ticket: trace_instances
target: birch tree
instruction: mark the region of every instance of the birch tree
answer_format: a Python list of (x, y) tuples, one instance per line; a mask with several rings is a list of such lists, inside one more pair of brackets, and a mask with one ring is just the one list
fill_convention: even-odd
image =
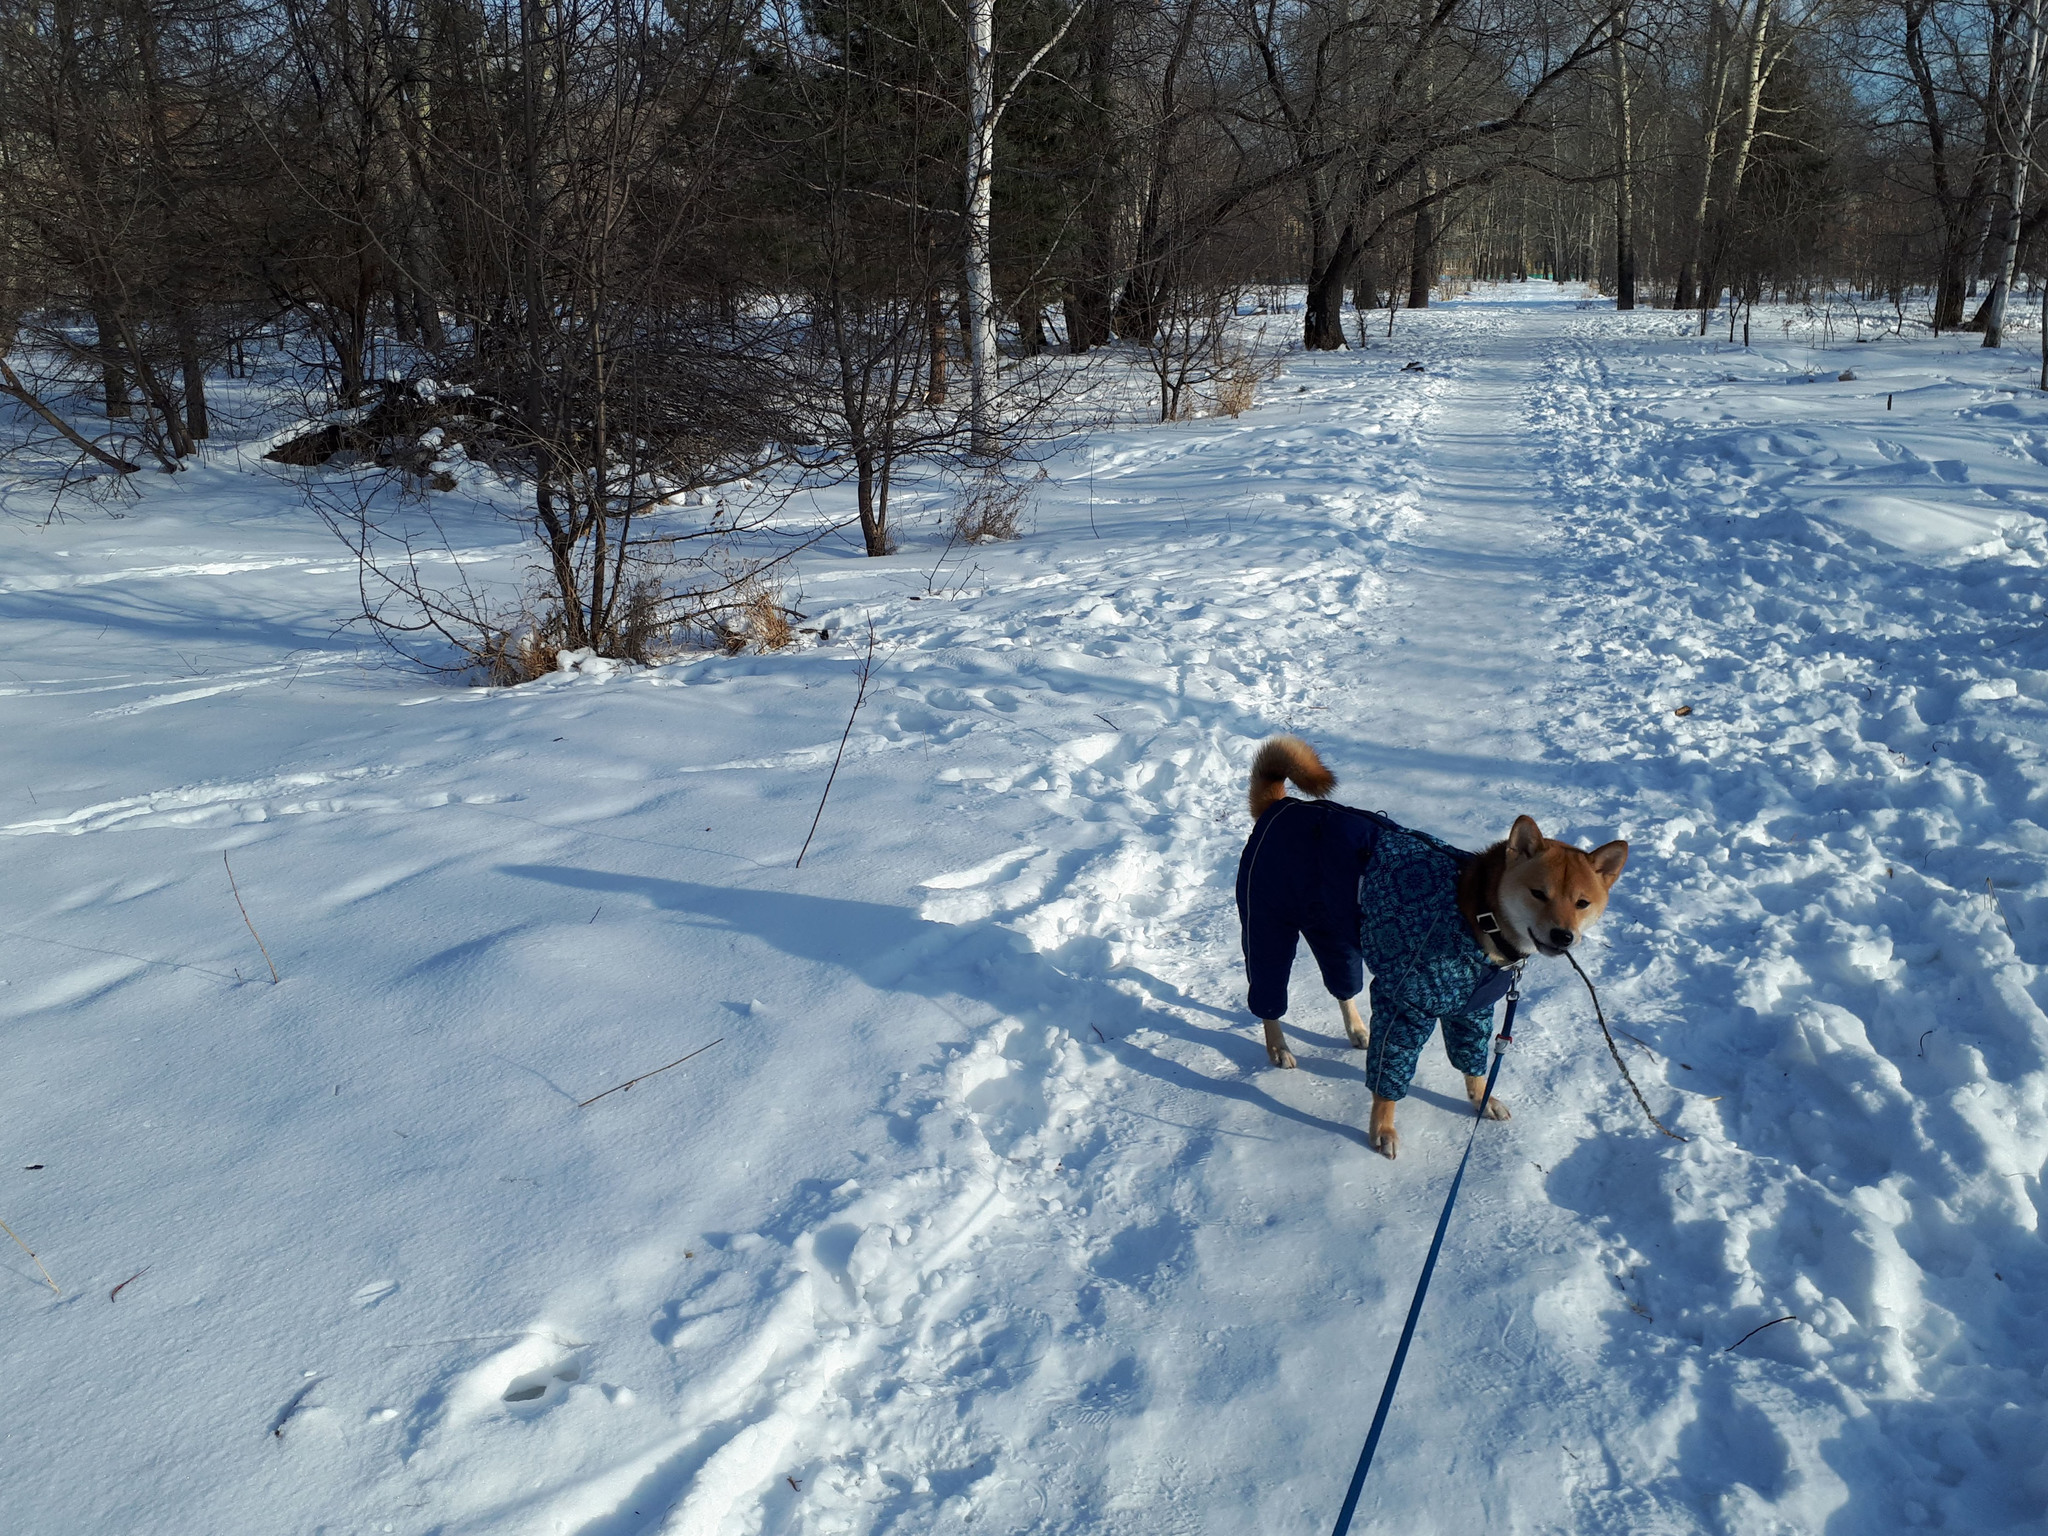
[(2042, 0), (2026, 0), (2025, 13), (2026, 41), (2024, 63), (2012, 95), (2017, 99), (2017, 123), (2009, 98), (1995, 115), (1998, 148), (2006, 162), (2003, 202), (1996, 235), (1998, 246), (1993, 272), (1993, 284), (1985, 306), (1983, 347), (2001, 347), (2005, 314), (2016, 267), (2034, 143), (2036, 108), (2042, 52)]
[(1074, 0), (1054, 30), (999, 92), (997, 79), (994, 0), (964, 0), (968, 105), (964, 209), (964, 285), (970, 397), (969, 406), (971, 451), (978, 456), (992, 456), (999, 446), (993, 415), (998, 359), (997, 315), (993, 285), (992, 220), (996, 129), (1021, 85), (1062, 40), (1087, 1)]

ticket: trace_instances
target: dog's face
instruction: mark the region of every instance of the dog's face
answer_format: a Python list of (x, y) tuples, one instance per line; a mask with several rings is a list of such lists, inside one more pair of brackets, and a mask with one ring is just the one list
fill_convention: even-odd
[(1506, 842), (1506, 861), (1498, 898), (1499, 916), (1516, 948), (1529, 947), (1551, 958), (1565, 953), (1603, 913), (1610, 893), (1628, 858), (1627, 842), (1613, 841), (1589, 852), (1545, 837), (1533, 819), (1525, 815), (1517, 819)]

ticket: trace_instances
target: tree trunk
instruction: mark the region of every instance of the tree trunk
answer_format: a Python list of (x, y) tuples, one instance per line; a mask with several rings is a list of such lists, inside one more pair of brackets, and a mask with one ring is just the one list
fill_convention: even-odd
[(1021, 344), (1024, 355), (1032, 357), (1040, 356), (1047, 346), (1047, 336), (1045, 331), (1043, 306), (1033, 299), (1027, 297), (1018, 301), (1016, 308), (1019, 326)]
[(1703, 274), (1711, 197), (1728, 76), (1728, 50), (1719, 0), (1713, 0), (1709, 12), (1708, 62), (1703, 73), (1701, 171), (1690, 223), (1690, 252), (1681, 265), (1672, 304), (1674, 310), (1691, 310), (1698, 302), (1704, 315), (1705, 296), (1696, 293), (1695, 283)]
[(1306, 297), (1304, 320), (1304, 347), (1308, 350), (1339, 350), (1347, 345), (1342, 325), (1342, 307), (1344, 292), (1358, 253), (1355, 237), (1355, 225), (1347, 221), (1328, 260), (1319, 271), (1311, 274)]
[(172, 456), (177, 459), (189, 457), (195, 449), (187, 432), (178, 399), (164, 384), (162, 379), (138, 345), (134, 330), (124, 318), (117, 317), (115, 321), (127, 360), (146, 404), (163, 423), (165, 438)]
[(198, 351), (195, 337), (189, 323), (181, 320), (177, 330), (183, 386), (183, 401), (187, 434), (195, 443), (210, 438), (210, 428), (205, 386), (205, 372)]
[(885, 509), (879, 501), (877, 494), (877, 478), (873, 452), (861, 449), (855, 453), (857, 506), (866, 554), (872, 558), (889, 554)]
[(1084, 275), (1070, 280), (1063, 305), (1068, 351), (1075, 356), (1094, 348), (1107, 344), (1113, 336), (1110, 280), (1105, 271), (1092, 270)]
[[(1432, 205), (1425, 203), (1415, 213), (1411, 237), (1408, 309), (1428, 308), (1435, 271), (1434, 266), (1435, 225)], [(1425, 162), (1419, 173), (1419, 189), (1425, 197), (1434, 190), (1434, 175)]]
[(939, 288), (934, 284), (926, 289), (926, 321), (928, 333), (928, 379), (925, 400), (926, 406), (937, 407), (945, 405), (948, 395), (948, 337), (944, 302)]
[(2010, 133), (2004, 114), (2000, 113), (2002, 147), (2010, 159), (2006, 205), (2000, 222), (1999, 247), (1991, 294), (1987, 297), (1983, 346), (1993, 348), (2000, 347), (2008, 297), (2016, 270), (2020, 232), (2033, 149), (2036, 92), (2042, 47), (2041, 24), (2042, 0), (2032, 0), (2027, 9), (2028, 39), (2025, 68), (2021, 85), (2021, 119), (2016, 136)]
[(126, 373), (117, 361), (119, 342), (116, 330), (104, 306), (95, 305), (93, 313), (96, 331), (96, 353), (100, 359), (105, 413), (109, 419), (130, 419), (132, 412)]
[(1629, 16), (1625, 8), (1620, 14), (1610, 47), (1616, 114), (1615, 245), (1617, 311), (1632, 311), (1636, 303), (1636, 255), (1634, 234), (1633, 179), (1633, 132), (1631, 90), (1627, 67), (1625, 36)]
[(1087, 226), (1080, 253), (1080, 272), (1069, 280), (1063, 303), (1068, 351), (1075, 356), (1108, 343), (1113, 337), (1113, 301), (1115, 290), (1115, 227), (1118, 209), (1115, 188), (1119, 173), (1115, 119), (1113, 54), (1117, 0), (1094, 0), (1087, 33), (1089, 109), (1094, 130), (1102, 136), (1102, 150), (1095, 167), (1100, 183), (1091, 189), (1080, 215)]
[(965, 289), (970, 395), (970, 447), (978, 456), (993, 453), (995, 445), (992, 417), (997, 367), (997, 339), (991, 261), (991, 226), (995, 109), (993, 38), (993, 0), (967, 0), (968, 141), (965, 162)]
[(1748, 161), (1753, 149), (1763, 89), (1771, 72), (1764, 59), (1774, 0), (1758, 0), (1744, 65), (1740, 127), (1732, 155), (1729, 181), (1701, 271), (1702, 289), (1699, 300), (1702, 317), (1701, 335), (1705, 328), (1705, 316), (1720, 300), (1721, 268), (1733, 245), (1736, 212)]
[(1114, 319), (1116, 335), (1148, 345), (1157, 333), (1159, 312), (1167, 287), (1165, 277), (1148, 264), (1140, 266), (1129, 274), (1115, 304)]

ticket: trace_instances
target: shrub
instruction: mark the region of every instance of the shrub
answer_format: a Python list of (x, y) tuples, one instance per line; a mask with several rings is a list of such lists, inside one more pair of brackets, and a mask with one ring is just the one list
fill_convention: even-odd
[(1029, 486), (1011, 480), (996, 470), (990, 470), (964, 488), (954, 522), (954, 534), (959, 541), (969, 544), (1015, 540), (1021, 536), (1021, 521), (1028, 507), (1031, 495)]

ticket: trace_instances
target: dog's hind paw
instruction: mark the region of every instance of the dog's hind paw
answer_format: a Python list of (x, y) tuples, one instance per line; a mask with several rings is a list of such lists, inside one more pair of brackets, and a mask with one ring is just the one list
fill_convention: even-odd
[(1340, 1018), (1350, 1045), (1356, 1049), (1369, 1049), (1371, 1037), (1370, 1027), (1359, 1011), (1354, 1000), (1344, 1000), (1339, 1003)]
[(1507, 1120), (1511, 1117), (1508, 1107), (1498, 1098), (1486, 1099), (1486, 1077), (1468, 1074), (1464, 1080), (1469, 1100), (1477, 1112), (1484, 1099), (1486, 1106), (1484, 1112), (1485, 1117), (1494, 1120)]
[(1289, 1069), (1297, 1067), (1296, 1059), (1287, 1046), (1282, 1028), (1278, 1021), (1262, 1021), (1264, 1041), (1270, 1063), (1277, 1068)]
[(1368, 1132), (1368, 1143), (1370, 1148), (1391, 1160), (1398, 1156), (1399, 1137), (1396, 1131), (1389, 1129), (1382, 1132)]

